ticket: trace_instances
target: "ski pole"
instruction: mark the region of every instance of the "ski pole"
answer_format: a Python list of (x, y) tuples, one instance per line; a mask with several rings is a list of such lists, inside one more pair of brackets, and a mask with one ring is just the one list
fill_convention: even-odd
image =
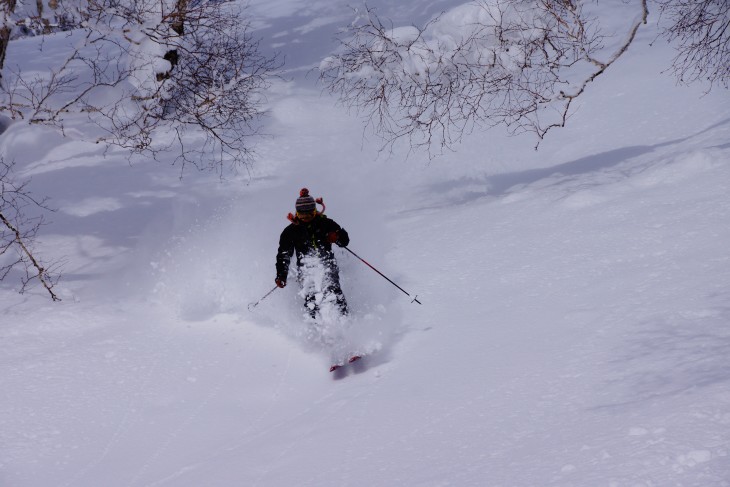
[(248, 306), (249, 311), (251, 311), (259, 304), (277, 289), (278, 289), (278, 285), (277, 285), (268, 292), (261, 298), (257, 301), (253, 303), (250, 303)]
[[(412, 296), (406, 291), (369, 263), (347, 247), (342, 247), (349, 252), (385, 279), (409, 297)], [(417, 299), (417, 294), (410, 302), (415, 302), (419, 304), (423, 304)]]

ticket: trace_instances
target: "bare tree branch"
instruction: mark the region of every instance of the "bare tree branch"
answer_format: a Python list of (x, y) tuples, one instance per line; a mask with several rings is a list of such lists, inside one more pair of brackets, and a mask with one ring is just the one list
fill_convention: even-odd
[(571, 103), (582, 94), (583, 94), (587, 87), (592, 82), (625, 53), (633, 42), (640, 26), (647, 23), (648, 9), (646, 0), (641, 0), (641, 15), (635, 19), (630, 27), (629, 33), (624, 42), (620, 44), (608, 61), (602, 63), (585, 52), (585, 59), (595, 65), (598, 69), (585, 78), (581, 84), (570, 92), (560, 91), (560, 98), (566, 102), (563, 105), (561, 118), (560, 122), (551, 124), (536, 132), (541, 141), (550, 129), (558, 127), (564, 127), (567, 122), (569, 114)]
[(670, 69), (681, 83), (687, 84), (697, 81), (709, 81), (709, 89), (716, 85), (726, 88), (730, 87), (730, 3), (726, 0), (654, 0), (659, 4), (661, 15), (669, 20), (671, 25), (663, 31), (663, 36), (671, 43), (677, 46), (677, 54)]
[(43, 216), (31, 217), (24, 210), (29, 206), (42, 210), (49, 210), (45, 200), (39, 201), (35, 199), (27, 189), (28, 180), (17, 184), (12, 175), (13, 164), (0, 159), (0, 224), (0, 280), (4, 280), (13, 270), (18, 268), (22, 271), (20, 292), (23, 293), (36, 279), (44, 287), (54, 301), (61, 301), (52, 289), (60, 277), (56, 272), (57, 262), (46, 265), (36, 257), (33, 247), (39, 230), (44, 223)]

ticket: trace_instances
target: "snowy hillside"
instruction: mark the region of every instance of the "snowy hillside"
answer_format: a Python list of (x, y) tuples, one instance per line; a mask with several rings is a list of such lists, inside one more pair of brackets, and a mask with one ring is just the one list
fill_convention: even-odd
[[(56, 304), (40, 288), (19, 296), (11, 279), (0, 283), (0, 487), (235, 486), (419, 486), (728, 487), (730, 483), (730, 98), (722, 88), (703, 96), (703, 86), (679, 87), (664, 71), (673, 54), (647, 25), (627, 54), (589, 88), (566, 128), (551, 132), (535, 152), (531, 135), (509, 137), (502, 129), (471, 134), (456, 150), (434, 160), (397, 148), (393, 154), (378, 153), (380, 142), (364, 134), (360, 121), (323, 94), (308, 71), (333, 50), (332, 35), (353, 16), (343, 1), (255, 0), (250, 7), (265, 48), (283, 52), (292, 79), (275, 84), (269, 95), (270, 116), (251, 171), (220, 180), (216, 174), (185, 172), (164, 163), (129, 163), (125, 157), (33, 125), (13, 124), (0, 138), (0, 151), (57, 210), (42, 231), (40, 252), (66, 262)], [(329, 374), (330, 356), (304, 320), (296, 285), (277, 290), (252, 311), (247, 308), (273, 287), (276, 246), (301, 186), (324, 198), (328, 215), (348, 230), (355, 251), (424, 303), (420, 307), (348, 253), (338, 250), (344, 290), (352, 309), (347, 336), (378, 350), (339, 375)], [(376, 3), (393, 22), (419, 22), (461, 1)], [(30, 39), (7, 54), (18, 62), (41, 63)], [(51, 36), (43, 55), (53, 55)]]

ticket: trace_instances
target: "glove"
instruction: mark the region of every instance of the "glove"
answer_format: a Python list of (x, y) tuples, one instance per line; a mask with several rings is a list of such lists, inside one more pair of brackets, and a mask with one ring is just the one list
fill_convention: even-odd
[(332, 244), (337, 242), (339, 238), (339, 236), (338, 232), (331, 232), (327, 234), (327, 241)]
[(280, 288), (284, 288), (286, 285), (286, 280), (282, 279), (281, 279), (277, 277), (275, 280), (276, 285)]

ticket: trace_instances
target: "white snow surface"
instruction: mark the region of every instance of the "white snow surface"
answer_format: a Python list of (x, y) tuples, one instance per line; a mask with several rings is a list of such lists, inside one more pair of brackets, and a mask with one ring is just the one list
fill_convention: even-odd
[[(14, 123), (0, 138), (0, 154), (33, 180), (29, 188), (58, 208), (43, 231), (38, 253), (65, 261), (59, 303), (52, 303), (40, 288), (19, 296), (12, 275), (0, 284), (0, 487), (234, 486), (730, 486), (730, 98), (727, 91), (678, 86), (664, 73), (672, 55), (650, 25), (641, 28), (635, 46), (588, 89), (566, 128), (551, 133), (536, 152), (531, 136), (508, 137), (499, 129), (471, 134), (455, 151), (433, 161), (399, 147), (387, 155), (350, 115), (305, 75), (272, 87), (266, 138), (257, 143), (258, 158), (249, 172), (218, 179), (217, 175), (180, 171), (163, 163), (129, 163), (124, 155), (36, 126)], [(352, 249), (424, 303), (419, 306), (348, 253), (338, 250), (343, 287), (351, 308), (349, 337), (371, 344), (375, 353), (337, 375), (329, 374), (330, 357), (305, 319), (294, 280), (250, 311), (246, 308), (273, 287), (275, 247), (301, 186), (324, 198), (328, 215), (349, 230)], [(352, 15), (345, 1), (255, 0), (250, 5), (266, 47), (282, 50), (292, 72), (305, 71), (331, 53), (333, 32)], [(403, 27), (460, 4), (456, 1), (409, 2), (377, 7)], [(8, 61), (42, 63), (30, 42), (11, 44)], [(43, 56), (53, 52), (53, 37), (46, 39)], [(619, 8), (617, 2), (600, 2), (603, 9)]]

